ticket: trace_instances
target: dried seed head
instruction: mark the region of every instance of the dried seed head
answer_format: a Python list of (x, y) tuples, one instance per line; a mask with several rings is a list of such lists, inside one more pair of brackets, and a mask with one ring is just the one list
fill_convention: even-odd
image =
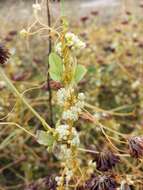
[(106, 171), (113, 168), (119, 161), (119, 157), (112, 153), (113, 152), (107, 151), (109, 152), (102, 152), (96, 156), (95, 161), (96, 161), (97, 169), (101, 171)]
[(107, 176), (105, 175), (103, 176), (97, 176), (99, 177), (95, 176), (92, 176), (91, 179), (90, 179), (87, 181), (85, 186), (87, 187), (84, 189), (96, 190), (116, 190), (117, 188), (117, 183), (115, 179), (111, 176)]
[(0, 44), (0, 64), (5, 64), (8, 59), (10, 55), (9, 51), (7, 50), (3, 44)]
[(143, 157), (143, 137), (133, 137), (129, 139), (129, 145), (130, 153), (133, 157), (138, 158)]

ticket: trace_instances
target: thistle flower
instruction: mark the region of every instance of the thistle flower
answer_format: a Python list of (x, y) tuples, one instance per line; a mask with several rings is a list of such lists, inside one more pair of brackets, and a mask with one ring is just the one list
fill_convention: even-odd
[(109, 151), (107, 152), (102, 152), (96, 156), (95, 161), (96, 161), (97, 169), (101, 171), (108, 171), (108, 170), (113, 168), (119, 161), (119, 157), (113, 154), (113, 153)]
[(103, 175), (105, 176), (92, 176), (91, 179), (90, 179), (86, 182), (85, 189), (96, 190), (116, 190), (117, 188), (117, 184), (115, 180), (112, 176), (107, 176)]
[(10, 55), (9, 51), (6, 49), (4, 45), (0, 44), (0, 64), (5, 64), (8, 59)]
[(138, 158), (143, 157), (143, 137), (133, 137), (129, 139), (129, 145), (130, 153), (133, 157)]

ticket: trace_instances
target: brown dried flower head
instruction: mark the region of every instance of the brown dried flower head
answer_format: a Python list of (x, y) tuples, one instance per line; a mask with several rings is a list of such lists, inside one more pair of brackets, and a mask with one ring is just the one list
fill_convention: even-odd
[(6, 62), (9, 58), (10, 54), (8, 50), (7, 50), (3, 44), (0, 44), (0, 64), (2, 64), (6, 63)]
[(85, 189), (96, 190), (116, 190), (117, 188), (117, 183), (115, 179), (111, 176), (110, 176), (102, 175), (104, 176), (99, 176), (95, 177), (97, 176), (92, 176), (91, 179), (90, 179), (87, 181)]
[(52, 176), (48, 176), (42, 179), (40, 179), (36, 181), (33, 183), (32, 183), (25, 188), (24, 190), (42, 190), (46, 189), (51, 190), (56, 190), (57, 182), (56, 184), (55, 177), (51, 175)]
[(133, 137), (129, 139), (129, 145), (130, 153), (133, 157), (138, 158), (139, 158), (143, 157), (143, 137)]
[(113, 168), (119, 161), (120, 160), (118, 156), (109, 151), (107, 152), (102, 152), (96, 156), (95, 160), (96, 162), (97, 169), (101, 171), (108, 171), (108, 170)]

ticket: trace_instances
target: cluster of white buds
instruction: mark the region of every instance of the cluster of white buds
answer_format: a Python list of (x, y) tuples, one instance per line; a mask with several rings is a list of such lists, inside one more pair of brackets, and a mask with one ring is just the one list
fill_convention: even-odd
[[(68, 47), (72, 49), (73, 50), (80, 50), (86, 47), (86, 44), (82, 41), (80, 40), (78, 36), (71, 32), (67, 32), (65, 35), (65, 39)], [(55, 51), (61, 56), (62, 52), (62, 43), (60, 42), (58, 43), (57, 43), (55, 47)]]
[(61, 57), (62, 53), (62, 43), (60, 42), (56, 44), (55, 46), (55, 50)]
[(75, 121), (78, 120), (79, 115), (81, 112), (81, 111), (84, 107), (85, 101), (84, 103), (85, 97), (86, 96), (82, 93), (79, 93), (78, 96), (77, 102), (67, 110), (63, 112), (62, 118), (64, 119), (62, 120), (71, 120)]
[(59, 186), (63, 183), (64, 179), (62, 176), (57, 176), (55, 177), (55, 181), (56, 181), (58, 186)]
[(64, 104), (74, 91), (75, 90), (71, 88), (69, 89), (62, 88), (58, 90), (57, 95), (57, 100), (59, 105), (63, 106)]
[(74, 33), (68, 32), (65, 34), (65, 38), (68, 46), (72, 48), (73, 50), (76, 49), (82, 49), (86, 47), (86, 44), (82, 41), (80, 40), (78, 36), (77, 37)]
[(66, 169), (66, 173), (65, 171), (66, 178), (66, 182), (69, 182), (71, 179), (73, 175), (73, 171), (71, 169), (67, 168)]
[(67, 140), (67, 139), (69, 135), (69, 125), (60, 125), (55, 128), (57, 129), (55, 129), (58, 134), (59, 141), (60, 140)]
[[(73, 171), (71, 169), (67, 168), (66, 167), (65, 176), (66, 182), (69, 182), (71, 179), (73, 175)], [(56, 176), (55, 179), (56, 183), (57, 181), (57, 186), (63, 185), (62, 184), (64, 181), (64, 177), (62, 176)]]
[(75, 128), (72, 128), (72, 138), (69, 142), (72, 146), (76, 146), (77, 147), (80, 143), (80, 141), (78, 133)]
[[(80, 142), (79, 136), (75, 128), (72, 128), (71, 132), (70, 129), (69, 125), (65, 125), (67, 124), (63, 125), (60, 125), (55, 128), (57, 129), (55, 129), (58, 135), (58, 140), (60, 141), (64, 140), (68, 140), (68, 143), (72, 145), (73, 146), (78, 146)], [(61, 145), (63, 146), (61, 147), (63, 152), (66, 153), (67, 151), (67, 147), (66, 149), (65, 145)], [(68, 138), (70, 134), (71, 138), (69, 141)]]
[(139, 80), (135, 80), (137, 81), (133, 82), (131, 86), (133, 90), (137, 89), (140, 85), (141, 84)]
[(36, 3), (32, 5), (34, 12), (34, 14), (37, 14), (38, 11), (42, 11), (40, 10), (42, 9), (40, 4), (38, 3)]

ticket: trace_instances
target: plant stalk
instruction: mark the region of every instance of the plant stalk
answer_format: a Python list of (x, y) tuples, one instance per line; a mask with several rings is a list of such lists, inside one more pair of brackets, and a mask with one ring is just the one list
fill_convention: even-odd
[[(47, 82), (49, 94), (49, 98), (48, 100), (49, 104), (49, 108), (50, 122), (50, 126), (53, 127), (54, 125), (53, 118), (53, 114), (52, 99), (52, 90), (50, 85), (50, 81), (49, 68), (50, 66), (48, 61), (48, 67)], [(51, 16), (50, 11), (50, 7), (49, 3), (50, 4), (49, 0), (47, 0), (47, 10), (48, 26), (50, 29), (51, 25)], [(52, 40), (51, 35), (49, 35), (48, 42), (48, 58), (52, 50)], [(49, 32), (51, 32), (50, 30)]]
[(22, 101), (28, 108), (39, 120), (42, 124), (45, 129), (50, 131), (53, 132), (53, 130), (47, 123), (39, 114), (40, 113), (36, 112), (35, 108), (34, 110), (33, 108), (23, 96), (21, 93), (20, 94), (16, 88), (9, 79), (6, 75), (1, 67), (0, 68), (0, 73), (3, 79), (4, 80), (5, 80), (11, 89), (20, 100), (22, 100)]

